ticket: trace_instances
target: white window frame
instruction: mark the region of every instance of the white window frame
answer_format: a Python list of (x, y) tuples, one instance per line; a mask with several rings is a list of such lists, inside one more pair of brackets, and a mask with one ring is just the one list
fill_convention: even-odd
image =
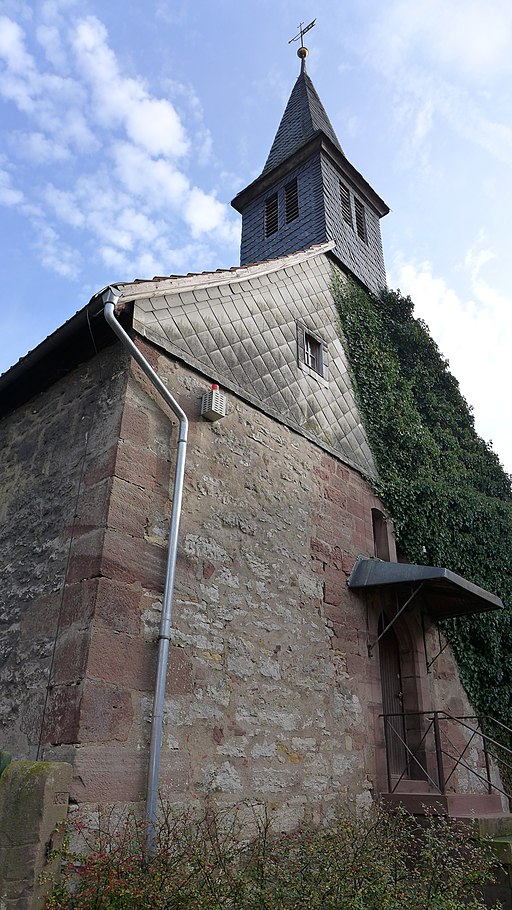
[(324, 386), (328, 386), (328, 355), (327, 346), (322, 338), (303, 323), (297, 322), (297, 366), (305, 373), (313, 378)]

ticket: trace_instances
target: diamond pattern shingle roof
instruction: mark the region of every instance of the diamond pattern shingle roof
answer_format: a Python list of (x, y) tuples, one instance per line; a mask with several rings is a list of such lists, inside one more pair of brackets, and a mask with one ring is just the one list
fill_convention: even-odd
[(307, 72), (303, 61), (300, 74), (294, 86), (263, 170), (263, 175), (281, 163), (320, 131), (328, 137), (343, 155), (343, 152), (326, 112), (310, 78)]
[[(202, 373), (328, 448), (365, 474), (375, 475), (375, 466), (361, 421), (348, 371), (348, 363), (339, 333), (337, 312), (331, 293), (332, 265), (326, 253), (333, 245), (325, 244), (320, 247), (237, 270), (125, 286), (122, 291), (128, 301), (135, 299), (133, 326), (139, 333)], [(304, 372), (297, 363), (297, 321), (324, 341), (328, 359), (328, 378), (324, 379)], [(214, 298), (199, 292), (214, 287), (216, 282), (221, 291), (228, 290), (228, 295)]]

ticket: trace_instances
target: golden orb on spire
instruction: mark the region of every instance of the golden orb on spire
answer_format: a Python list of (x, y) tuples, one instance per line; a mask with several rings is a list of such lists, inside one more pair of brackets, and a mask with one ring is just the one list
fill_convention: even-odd
[(301, 44), (297, 51), (298, 56), (302, 62), (301, 72), (305, 65), (304, 62), (310, 51), (304, 45), (303, 39), (305, 34), (315, 26), (316, 18), (304, 28), (302, 21), (299, 25), (299, 33), (287, 42), (290, 44), (296, 41), (300, 40)]

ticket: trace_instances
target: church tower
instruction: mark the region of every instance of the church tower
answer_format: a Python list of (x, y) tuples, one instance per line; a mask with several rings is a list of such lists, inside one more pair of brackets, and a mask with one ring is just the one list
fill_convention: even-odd
[(386, 283), (379, 219), (389, 212), (389, 208), (346, 157), (306, 69), (307, 48), (301, 46), (297, 52), (301, 60), (301, 70), (293, 89), (261, 175), (234, 198), (231, 204), (242, 216), (241, 265), (274, 258), (330, 240), (336, 243), (333, 252), (343, 269), (352, 274), (371, 291), (378, 292)]

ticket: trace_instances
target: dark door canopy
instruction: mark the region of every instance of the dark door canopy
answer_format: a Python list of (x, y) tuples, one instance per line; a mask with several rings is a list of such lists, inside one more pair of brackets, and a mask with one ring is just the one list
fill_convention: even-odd
[(504, 608), (502, 600), (497, 596), (456, 574), (447, 568), (427, 566), (405, 563), (394, 563), (367, 557), (359, 556), (347, 583), (352, 590), (379, 587), (395, 590), (409, 599), (413, 589), (421, 590), (424, 611), (437, 621), (459, 616)]

